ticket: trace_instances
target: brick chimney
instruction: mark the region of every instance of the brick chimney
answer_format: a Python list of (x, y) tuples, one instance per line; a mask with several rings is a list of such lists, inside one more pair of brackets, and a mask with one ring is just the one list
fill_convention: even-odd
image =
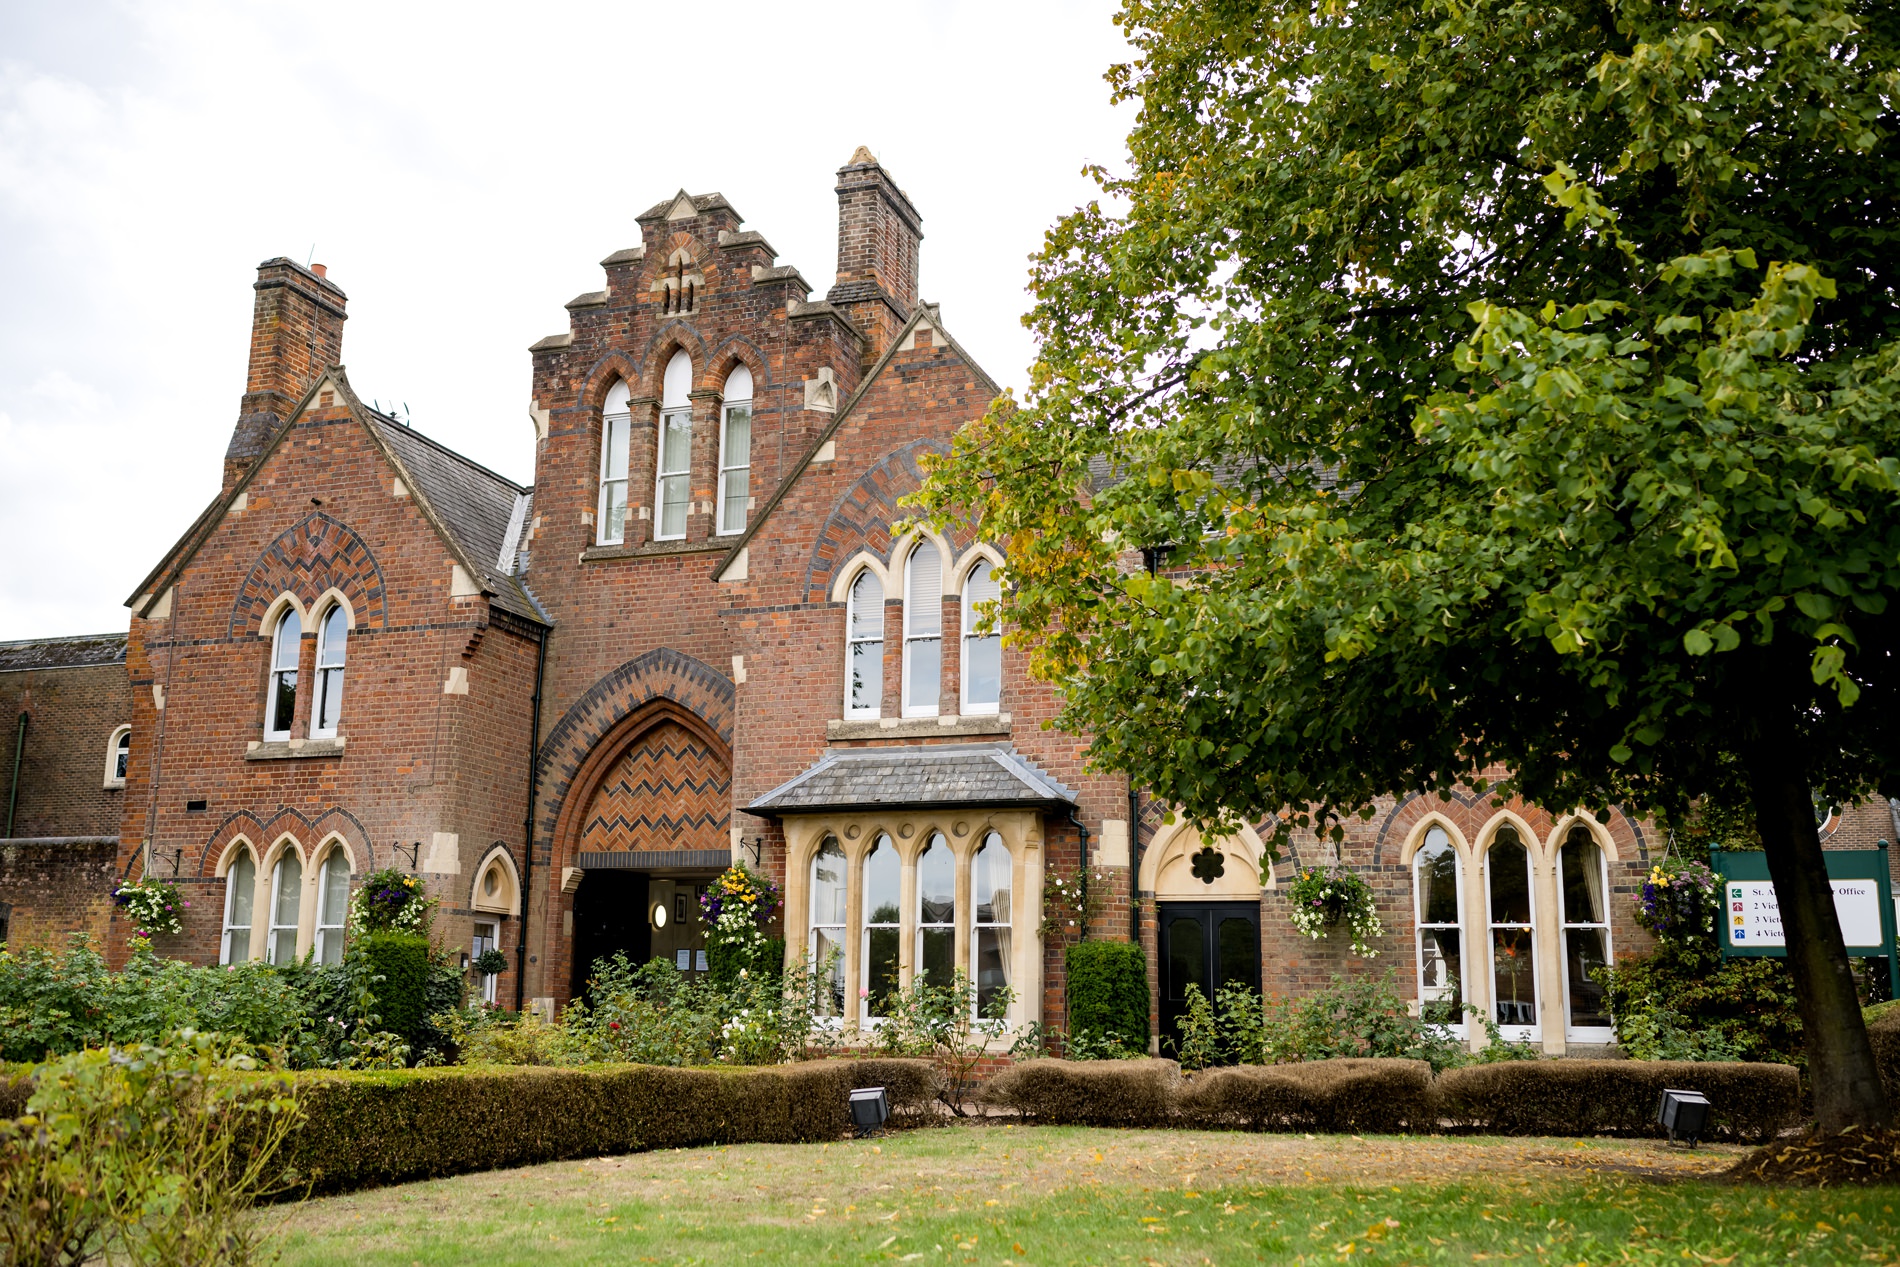
[(340, 363), (346, 296), (318, 264), (308, 269), (280, 256), (259, 264), (246, 390), (240, 405), (240, 415), (224, 459), (223, 487), (228, 491), (257, 459), (294, 406), (324, 370)]
[(860, 146), (838, 173), (839, 225), (837, 280), (826, 296), (830, 303), (846, 312), (871, 341), (869, 356), (879, 356), (918, 306), (918, 248), (922, 237), (920, 216), (906, 195), (866, 147)]

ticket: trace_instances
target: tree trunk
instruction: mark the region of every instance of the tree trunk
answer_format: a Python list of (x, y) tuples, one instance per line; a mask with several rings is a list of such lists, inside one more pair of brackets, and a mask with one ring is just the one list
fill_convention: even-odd
[(1808, 1071), (1819, 1129), (1833, 1134), (1851, 1126), (1886, 1127), (1892, 1116), (1865, 1028), (1815, 824), (1812, 793), (1798, 749), (1793, 743), (1775, 751), (1759, 741), (1744, 752), (1758, 829), (1779, 905), (1788, 965), (1798, 997), (1808, 1055)]

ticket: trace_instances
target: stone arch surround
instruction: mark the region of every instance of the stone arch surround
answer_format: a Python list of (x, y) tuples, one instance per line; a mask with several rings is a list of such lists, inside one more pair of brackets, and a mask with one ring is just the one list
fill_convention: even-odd
[(368, 544), (351, 527), (320, 511), (309, 515), (279, 535), (259, 554), (236, 595), (227, 626), (227, 639), (255, 631), (265, 612), (281, 593), (295, 593), (306, 606), (333, 587), (347, 597), (359, 631), (386, 627), (386, 593), (382, 570)]
[(537, 848), (550, 847), (557, 836), (579, 838), (578, 817), (609, 772), (600, 767), (616, 753), (602, 750), (602, 740), (614, 739), (607, 749), (629, 742), (647, 728), (667, 718), (687, 730), (697, 732), (730, 768), (735, 688), (730, 679), (696, 658), (670, 648), (658, 648), (626, 662), (598, 680), (566, 712), (544, 740), (538, 758)]

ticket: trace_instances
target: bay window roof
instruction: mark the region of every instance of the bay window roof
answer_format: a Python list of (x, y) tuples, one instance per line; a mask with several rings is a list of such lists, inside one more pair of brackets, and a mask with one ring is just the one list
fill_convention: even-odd
[(788, 814), (904, 807), (917, 809), (958, 805), (997, 807), (1039, 807), (1058, 811), (1076, 805), (1077, 793), (1049, 776), (1007, 744), (979, 744), (832, 749), (803, 773), (754, 800), (747, 808), (752, 814), (773, 819)]

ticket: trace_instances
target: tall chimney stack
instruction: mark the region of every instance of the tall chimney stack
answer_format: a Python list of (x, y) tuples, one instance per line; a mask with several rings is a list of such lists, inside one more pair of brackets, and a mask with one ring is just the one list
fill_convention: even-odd
[(880, 356), (918, 305), (918, 248), (922, 237), (920, 216), (908, 198), (867, 148), (860, 145), (838, 174), (839, 222), (838, 268), (836, 282), (827, 294), (827, 301), (846, 312), (871, 341), (868, 356)]
[(239, 418), (225, 456), (223, 486), (226, 492), (249, 470), (291, 410), (325, 369), (340, 363), (342, 333), (347, 297), (318, 264), (307, 269), (282, 256), (260, 263), (255, 286), (254, 319), (246, 387)]

